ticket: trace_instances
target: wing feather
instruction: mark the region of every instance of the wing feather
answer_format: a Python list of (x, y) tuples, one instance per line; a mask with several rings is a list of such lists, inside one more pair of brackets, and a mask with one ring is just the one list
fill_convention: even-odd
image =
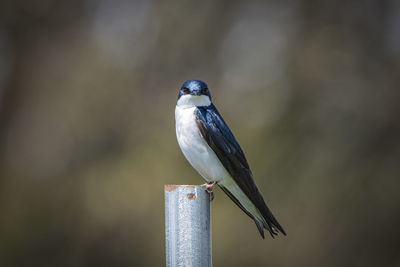
[[(203, 137), (215, 153), (228, 172), (240, 188), (256, 207), (260, 212), (264, 218), (267, 224), (264, 228), (268, 229), (272, 236), (277, 234), (276, 228), (281, 232), (286, 235), (286, 233), (270, 211), (265, 202), (254, 181), (252, 173), (244, 154), (239, 144), (213, 104), (206, 107), (197, 107), (195, 112), (197, 124)], [(245, 210), (239, 202), (234, 196), (223, 189), (232, 200), (248, 215), (254, 219), (260, 231), (259, 223), (249, 212)]]

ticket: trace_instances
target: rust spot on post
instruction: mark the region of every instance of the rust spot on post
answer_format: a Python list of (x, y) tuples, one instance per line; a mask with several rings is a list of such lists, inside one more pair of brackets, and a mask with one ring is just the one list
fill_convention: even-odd
[(196, 195), (192, 193), (188, 193), (190, 194), (187, 194), (188, 199), (191, 200), (195, 200), (196, 199)]
[(165, 185), (164, 189), (170, 192), (174, 190), (179, 186), (177, 185)]

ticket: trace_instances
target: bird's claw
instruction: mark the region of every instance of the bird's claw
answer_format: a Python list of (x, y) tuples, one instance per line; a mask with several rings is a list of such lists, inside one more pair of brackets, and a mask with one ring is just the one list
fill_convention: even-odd
[(214, 193), (212, 188), (216, 185), (216, 182), (211, 182), (213, 183), (207, 183), (202, 185), (204, 186), (207, 193), (211, 195), (210, 196), (211, 202), (214, 198)]
[(206, 189), (206, 191), (210, 196), (210, 200), (211, 202), (214, 198), (214, 193), (212, 189)]

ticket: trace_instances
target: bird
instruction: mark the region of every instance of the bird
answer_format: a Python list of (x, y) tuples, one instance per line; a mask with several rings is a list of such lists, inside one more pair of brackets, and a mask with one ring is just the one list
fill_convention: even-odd
[(211, 95), (208, 87), (206, 83), (197, 79), (191, 79), (184, 82), (178, 93), (178, 98), (175, 110), (176, 132), (178, 144), (185, 157), (195, 170), (207, 181), (206, 188), (212, 190), (213, 185), (218, 185), (240, 209), (252, 219), (253, 219), (262, 238), (264, 239), (264, 229), (268, 230), (270, 234), (273, 238), (280, 233), (286, 236), (286, 233), (267, 206), (255, 182), (248, 163), (242, 150), (231, 131), (214, 105), (211, 100)]

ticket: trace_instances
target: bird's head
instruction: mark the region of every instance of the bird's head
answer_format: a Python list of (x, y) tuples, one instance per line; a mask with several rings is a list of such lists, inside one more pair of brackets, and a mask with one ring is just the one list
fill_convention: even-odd
[(200, 80), (195, 79), (191, 79), (184, 82), (179, 92), (178, 97), (178, 101), (177, 106), (207, 106), (211, 104), (211, 96), (208, 87), (206, 83)]

